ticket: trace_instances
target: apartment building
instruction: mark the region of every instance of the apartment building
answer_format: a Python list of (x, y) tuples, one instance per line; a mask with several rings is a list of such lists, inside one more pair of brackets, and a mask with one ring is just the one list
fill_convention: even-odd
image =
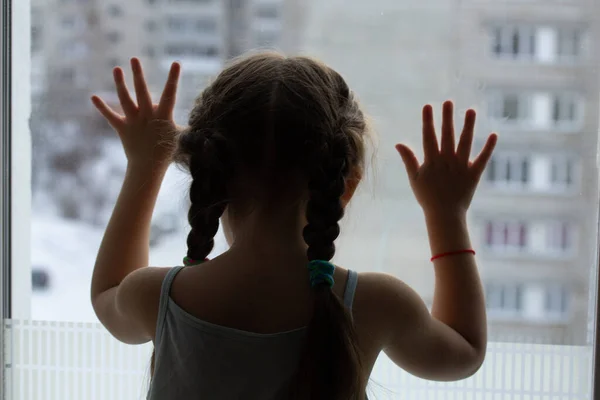
[(539, 1), (517, 2), (483, 0), (398, 2), (390, 0), (377, 0), (366, 3), (355, 1), (314, 5), (307, 31), (307, 50), (339, 69), (359, 95), (379, 137), (376, 195), (360, 194), (346, 227), (352, 237), (340, 239), (340, 263), (353, 267), (391, 272), (409, 282), (430, 305), (433, 297), (433, 274), (427, 258), (429, 251), (422, 215), (411, 194), (392, 146), (401, 141), (420, 149), (420, 108), (425, 102), (437, 105), (449, 97), (457, 102), (459, 116), (468, 106), (478, 109), (477, 147), (490, 130), (501, 133), (497, 150), (482, 180), (481, 187), (473, 204), (469, 222), (473, 243), (477, 250), (486, 291), (491, 339), (571, 344), (585, 343), (588, 321), (590, 272), (596, 261), (596, 221), (598, 206), (598, 179), (596, 163), (599, 110), (598, 41), (600, 12), (593, 1)]
[(462, 1), (459, 25), (461, 40), (459, 58), (464, 75), (477, 84), (470, 96), (485, 107), (486, 123), (482, 128), (501, 132), (500, 144), (483, 178), (481, 194), (474, 206), (473, 228), (481, 255), (492, 333), (504, 339), (528, 338), (549, 343), (580, 344), (585, 343), (589, 308), (590, 271), (596, 264), (598, 192), (597, 148), (600, 92), (598, 66), (599, 11), (596, 3), (586, 0), (574, 2), (556, 2), (549, 8), (547, 2), (505, 3), (478, 1)]
[(55, 116), (65, 112), (67, 118), (83, 113), (89, 113), (88, 95), (93, 91), (106, 92), (109, 97), (113, 87), (110, 69), (118, 65), (127, 66), (129, 57), (136, 55), (144, 61), (147, 77), (153, 92), (159, 92), (171, 62), (178, 59), (184, 67), (181, 83), (178, 120), (184, 122), (186, 112), (208, 79), (216, 74), (227, 60), (256, 47), (274, 47), (289, 52), (297, 52), (299, 28), (302, 24), (302, 8), (297, 0), (134, 0), (123, 2), (112, 0), (52, 0), (48, 1), (32, 0), (32, 44), (34, 95), (64, 93), (65, 101), (69, 101), (69, 108), (62, 102), (56, 102), (49, 114)]

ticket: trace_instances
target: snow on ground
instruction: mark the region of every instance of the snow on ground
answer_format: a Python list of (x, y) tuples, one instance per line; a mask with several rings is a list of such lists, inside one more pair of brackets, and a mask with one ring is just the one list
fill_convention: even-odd
[[(50, 287), (44, 291), (34, 291), (32, 297), (32, 318), (38, 320), (97, 322), (91, 305), (89, 292), (93, 267), (104, 229), (80, 222), (67, 220), (57, 217), (50, 209), (45, 212), (34, 212), (32, 219), (32, 267), (45, 269), (50, 276)], [(186, 237), (188, 230), (186, 211), (186, 198), (189, 181), (187, 174), (173, 167), (168, 172), (160, 193), (153, 221), (159, 221), (165, 215), (175, 216), (177, 224), (175, 231), (161, 238), (158, 244), (150, 250), (150, 265), (155, 266), (169, 266), (180, 265), (186, 253)], [(223, 235), (220, 231), (215, 240), (215, 248), (212, 257), (228, 249)]]

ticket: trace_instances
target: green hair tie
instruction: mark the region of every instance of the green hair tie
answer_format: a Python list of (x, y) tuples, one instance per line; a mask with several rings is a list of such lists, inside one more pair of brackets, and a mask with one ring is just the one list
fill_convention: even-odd
[(194, 260), (191, 258), (186, 256), (186, 257), (183, 258), (183, 262), (184, 266), (192, 266), (200, 264), (206, 261), (208, 261), (208, 258), (203, 259), (205, 260), (200, 261)]
[(331, 288), (334, 284), (333, 274), (335, 270), (335, 266), (331, 262), (322, 260), (313, 260), (308, 263), (310, 285), (314, 288), (315, 287), (322, 284), (326, 284)]

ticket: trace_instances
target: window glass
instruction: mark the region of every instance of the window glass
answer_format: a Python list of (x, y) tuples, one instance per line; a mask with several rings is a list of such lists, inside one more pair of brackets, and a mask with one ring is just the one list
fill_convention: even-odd
[(560, 57), (565, 58), (575, 58), (581, 55), (582, 49), (582, 32), (581, 28), (562, 28), (558, 30), (558, 41), (557, 52)]
[[(15, 329), (26, 338), (44, 330), (28, 321), (45, 321), (66, 332), (63, 346), (72, 345), (71, 356), (93, 334), (97, 351), (83, 352), (91, 364), (102, 354), (126, 355), (123, 365), (137, 359), (132, 373), (125, 366), (107, 380), (133, 376), (147, 367), (147, 354), (118, 346), (101, 334), (89, 300), (89, 287), (95, 255), (125, 173), (125, 157), (115, 134), (95, 112), (88, 99), (95, 92), (117, 108), (110, 68), (140, 54), (152, 93), (158, 94), (163, 87), (168, 63), (178, 59), (184, 66), (176, 113), (177, 123), (185, 125), (195, 99), (227, 61), (258, 47), (275, 47), (291, 55), (309, 54), (339, 70), (357, 95), (372, 126), (377, 146), (361, 186), (347, 209), (334, 261), (350, 269), (391, 273), (408, 283), (431, 306), (435, 287), (425, 224), (393, 145), (399, 142), (412, 146), (421, 160), (421, 106), (430, 102), (439, 114), (441, 103), (451, 97), (457, 104), (457, 125), (471, 106), (479, 112), (473, 152), (480, 150), (487, 132), (499, 132), (500, 142), (474, 198), (468, 222), (485, 287), (489, 317), (490, 352), (483, 371), (471, 380), (481, 398), (519, 394), (570, 399), (590, 399), (588, 389), (571, 387), (567, 394), (548, 383), (558, 379), (591, 382), (591, 340), (595, 316), (598, 190), (597, 147), (600, 116), (600, 59), (593, 44), (600, 42), (600, 21), (594, 1), (494, 1), (350, 0), (343, 2), (288, 0), (149, 0), (116, 2), (112, 0), (12, 0), (16, 31), (13, 35), (14, 73), (25, 74), (13, 80), (14, 119), (13, 142), (31, 139), (14, 150), (15, 173), (30, 170), (31, 177), (16, 174), (11, 184), (30, 187), (32, 195), (15, 201), (15, 208), (27, 206), (27, 212), (15, 215), (14, 228), (27, 230), (14, 254), (27, 247), (26, 262), (14, 262), (14, 282), (20, 289), (12, 292), (11, 304), (29, 312)], [(151, 266), (179, 266), (186, 251), (189, 176), (174, 167), (167, 172), (154, 215), (149, 245)], [(444, 400), (465, 392), (462, 386), (418, 382), (397, 369), (378, 367), (373, 381), (393, 380), (404, 398), (419, 397), (413, 389), (434, 387)], [(26, 357), (15, 376), (30, 377), (27, 367), (37, 371), (73, 371), (80, 378), (97, 366), (50, 366)], [(554, 377), (545, 357), (562, 354), (571, 370)], [(517, 358), (521, 347), (536, 360), (507, 365), (497, 360), (507, 354)], [(486, 378), (509, 372), (521, 386)], [(227, 249), (223, 234), (219, 231), (212, 257)], [(538, 392), (525, 386), (536, 376), (544, 376)], [(26, 390), (36, 378), (23, 378), (14, 390)], [(27, 101), (19, 100), (19, 93), (26, 93)], [(82, 388), (92, 384), (81, 378)], [(104, 392), (99, 398), (113, 397)]]

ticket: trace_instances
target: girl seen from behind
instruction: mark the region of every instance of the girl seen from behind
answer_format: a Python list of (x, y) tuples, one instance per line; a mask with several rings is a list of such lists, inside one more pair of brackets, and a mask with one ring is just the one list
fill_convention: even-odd
[[(440, 142), (435, 132), (432, 107), (423, 107), (423, 160), (421, 164), (407, 145), (396, 146), (406, 168), (413, 191), (424, 212), (436, 277), (434, 302), (431, 314), (417, 294), (401, 281), (385, 273), (358, 273), (332, 264), (340, 221), (363, 175), (368, 127), (355, 96), (339, 73), (313, 59), (263, 52), (233, 61), (198, 98), (186, 128), (178, 130), (172, 118), (180, 66), (174, 63), (158, 105), (152, 103), (138, 59), (131, 59), (137, 102), (130, 96), (120, 67), (113, 72), (124, 116), (115, 112), (96, 96), (91, 100), (120, 136), (128, 161), (127, 173), (97, 257), (92, 284), (92, 301), (98, 318), (115, 338), (132, 345), (154, 341), (153, 374), (148, 399), (363, 399), (371, 370), (380, 352), (385, 352), (398, 366), (417, 376), (437, 380), (458, 380), (474, 374), (482, 364), (486, 348), (486, 316), (482, 289), (466, 223), (466, 214), (478, 182), (496, 144), (496, 135), (490, 135), (480, 155), (470, 160), (476, 112), (467, 111), (461, 135), (454, 134), (452, 102), (443, 104)], [(150, 221), (162, 179), (172, 160), (184, 166), (191, 173), (188, 249), (183, 268), (148, 267)], [(223, 255), (207, 260), (221, 222), (230, 247)]]

